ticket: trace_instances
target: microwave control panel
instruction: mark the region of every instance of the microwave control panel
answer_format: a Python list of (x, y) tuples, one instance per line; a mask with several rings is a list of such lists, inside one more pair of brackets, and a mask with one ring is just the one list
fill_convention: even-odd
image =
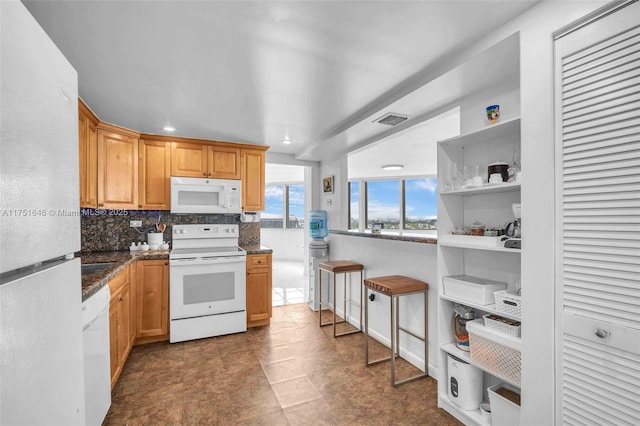
[(228, 196), (229, 198), (229, 207), (235, 207), (239, 205), (240, 201), (240, 192), (238, 187), (230, 187)]

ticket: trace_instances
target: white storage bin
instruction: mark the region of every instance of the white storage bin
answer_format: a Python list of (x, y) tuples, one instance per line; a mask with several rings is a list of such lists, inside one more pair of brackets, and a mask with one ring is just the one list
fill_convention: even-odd
[(519, 386), (521, 382), (521, 340), (488, 328), (483, 325), (483, 318), (476, 320), (467, 322), (466, 327), (469, 334), (470, 350), (470, 359), (472, 364), (476, 365), (495, 376), (512, 384)]
[(498, 315), (484, 315), (483, 317), (487, 328), (495, 330), (510, 336), (517, 337), (521, 337), (521, 323), (517, 321), (497, 316)]
[(509, 292), (509, 291), (504, 290), (502, 291), (498, 291), (494, 293), (495, 298), (496, 310), (499, 312), (507, 314), (517, 318), (521, 318), (521, 309), (522, 303), (521, 296)]
[(501, 388), (504, 388), (520, 395), (519, 389), (505, 383), (500, 383), (498, 384), (487, 388), (490, 402), (491, 412), (492, 426), (518, 426), (521, 424), (520, 419), (520, 406), (496, 392)]
[(444, 294), (453, 297), (463, 300), (481, 305), (489, 305), (494, 303), (494, 293), (507, 288), (507, 283), (485, 279), (468, 275), (443, 276)]

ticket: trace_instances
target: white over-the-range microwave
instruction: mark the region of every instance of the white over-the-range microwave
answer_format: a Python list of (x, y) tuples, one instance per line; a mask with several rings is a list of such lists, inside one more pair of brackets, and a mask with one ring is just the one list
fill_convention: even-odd
[(171, 213), (225, 214), (226, 213), (241, 213), (241, 180), (196, 178), (171, 177)]

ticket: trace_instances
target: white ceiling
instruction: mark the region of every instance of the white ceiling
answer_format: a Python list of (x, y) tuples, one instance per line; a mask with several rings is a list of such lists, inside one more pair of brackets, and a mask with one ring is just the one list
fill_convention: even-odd
[[(371, 123), (370, 118), (381, 115), (413, 90), (429, 82), (441, 62), (538, 2), (529, 0), (493, 1), (73, 1), (25, 1), (25, 5), (78, 71), (80, 96), (102, 120), (145, 133), (164, 134), (162, 126), (173, 125), (179, 136), (269, 145), (271, 152), (286, 153), (305, 160), (321, 160), (364, 145), (388, 131), (387, 126)], [(279, 141), (289, 137), (294, 143), (286, 146)], [(429, 105), (422, 102), (420, 113), (429, 110)]]

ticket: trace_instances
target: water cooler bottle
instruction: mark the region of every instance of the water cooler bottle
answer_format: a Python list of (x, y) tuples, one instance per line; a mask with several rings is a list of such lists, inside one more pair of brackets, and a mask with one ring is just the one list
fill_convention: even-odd
[[(328, 243), (326, 239), (328, 235), (327, 216), (327, 212), (323, 210), (309, 211), (309, 217), (307, 221), (311, 239), (309, 246), (309, 307), (316, 312), (319, 308), (319, 289), (318, 285), (319, 277), (318, 264), (329, 259), (328, 254)], [(324, 294), (328, 294), (328, 292), (323, 291)]]

